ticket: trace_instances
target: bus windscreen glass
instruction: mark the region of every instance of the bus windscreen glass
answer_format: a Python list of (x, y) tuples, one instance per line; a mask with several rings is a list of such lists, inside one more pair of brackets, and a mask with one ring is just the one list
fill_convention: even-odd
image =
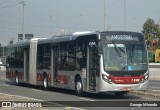
[(103, 52), (103, 56), (104, 68), (106, 72), (109, 71), (132, 71), (147, 70), (147, 57), (144, 44), (123, 44), (117, 44), (113, 43), (111, 44), (102, 44)]

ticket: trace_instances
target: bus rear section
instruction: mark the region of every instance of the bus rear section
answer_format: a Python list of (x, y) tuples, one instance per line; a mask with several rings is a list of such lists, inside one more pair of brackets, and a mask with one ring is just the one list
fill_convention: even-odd
[(37, 59), (37, 43), (39, 38), (35, 38), (27, 41), (20, 41), (14, 44), (9, 45), (7, 48), (7, 63), (6, 74), (6, 78), (15, 82), (16, 84), (23, 83), (35, 85), (37, 85), (37, 75), (36, 71)]

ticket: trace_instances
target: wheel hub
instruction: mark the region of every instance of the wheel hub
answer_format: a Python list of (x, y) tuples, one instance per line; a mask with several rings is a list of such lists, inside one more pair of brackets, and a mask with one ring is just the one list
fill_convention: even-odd
[(81, 82), (77, 82), (77, 86), (76, 87), (78, 91), (80, 91), (82, 87), (82, 86)]
[(45, 77), (44, 82), (44, 87), (47, 87), (47, 79)]

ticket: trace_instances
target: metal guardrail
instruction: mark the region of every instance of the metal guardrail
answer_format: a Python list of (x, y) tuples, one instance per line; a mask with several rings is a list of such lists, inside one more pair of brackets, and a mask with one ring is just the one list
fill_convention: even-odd
[(149, 70), (150, 74), (149, 79), (152, 80), (160, 80), (160, 63), (150, 63), (149, 68), (150, 66)]
[(149, 71), (150, 72), (149, 79), (154, 80), (160, 80), (160, 68), (150, 68)]

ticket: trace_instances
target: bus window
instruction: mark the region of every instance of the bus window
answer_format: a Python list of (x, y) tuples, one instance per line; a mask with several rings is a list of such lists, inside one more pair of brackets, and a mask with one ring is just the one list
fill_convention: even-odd
[(59, 62), (58, 66), (59, 64), (59, 69), (62, 70), (66, 69), (65, 68), (64, 64), (65, 64), (67, 56), (67, 44), (66, 43), (62, 43), (61, 45), (60, 43), (60, 48), (59, 57), (58, 64)]
[(50, 69), (51, 65), (51, 49), (50, 45), (40, 45), (38, 46), (37, 59), (37, 69), (45, 69), (43, 68), (47, 69)]
[(44, 67), (44, 45), (40, 45), (38, 46), (37, 59), (37, 69), (43, 69)]
[(64, 68), (67, 70), (74, 70), (75, 66), (75, 51), (74, 46), (75, 48), (74, 44), (70, 43), (67, 45), (67, 56), (66, 61), (64, 65)]
[(47, 69), (51, 69), (51, 46), (49, 45), (45, 45), (44, 50), (44, 68)]
[(76, 46), (76, 69), (79, 69), (86, 68), (86, 63), (87, 65), (86, 60), (86, 58), (87, 54), (86, 56), (87, 52), (87, 47), (86, 43), (78, 42)]
[(60, 49), (58, 61), (58, 65), (59, 65), (58, 69), (63, 70), (72, 70), (70, 71), (74, 70), (75, 66), (75, 51), (74, 46), (75, 48), (74, 44), (70, 43), (66, 44), (68, 43), (62, 43), (64, 44), (60, 44)]

